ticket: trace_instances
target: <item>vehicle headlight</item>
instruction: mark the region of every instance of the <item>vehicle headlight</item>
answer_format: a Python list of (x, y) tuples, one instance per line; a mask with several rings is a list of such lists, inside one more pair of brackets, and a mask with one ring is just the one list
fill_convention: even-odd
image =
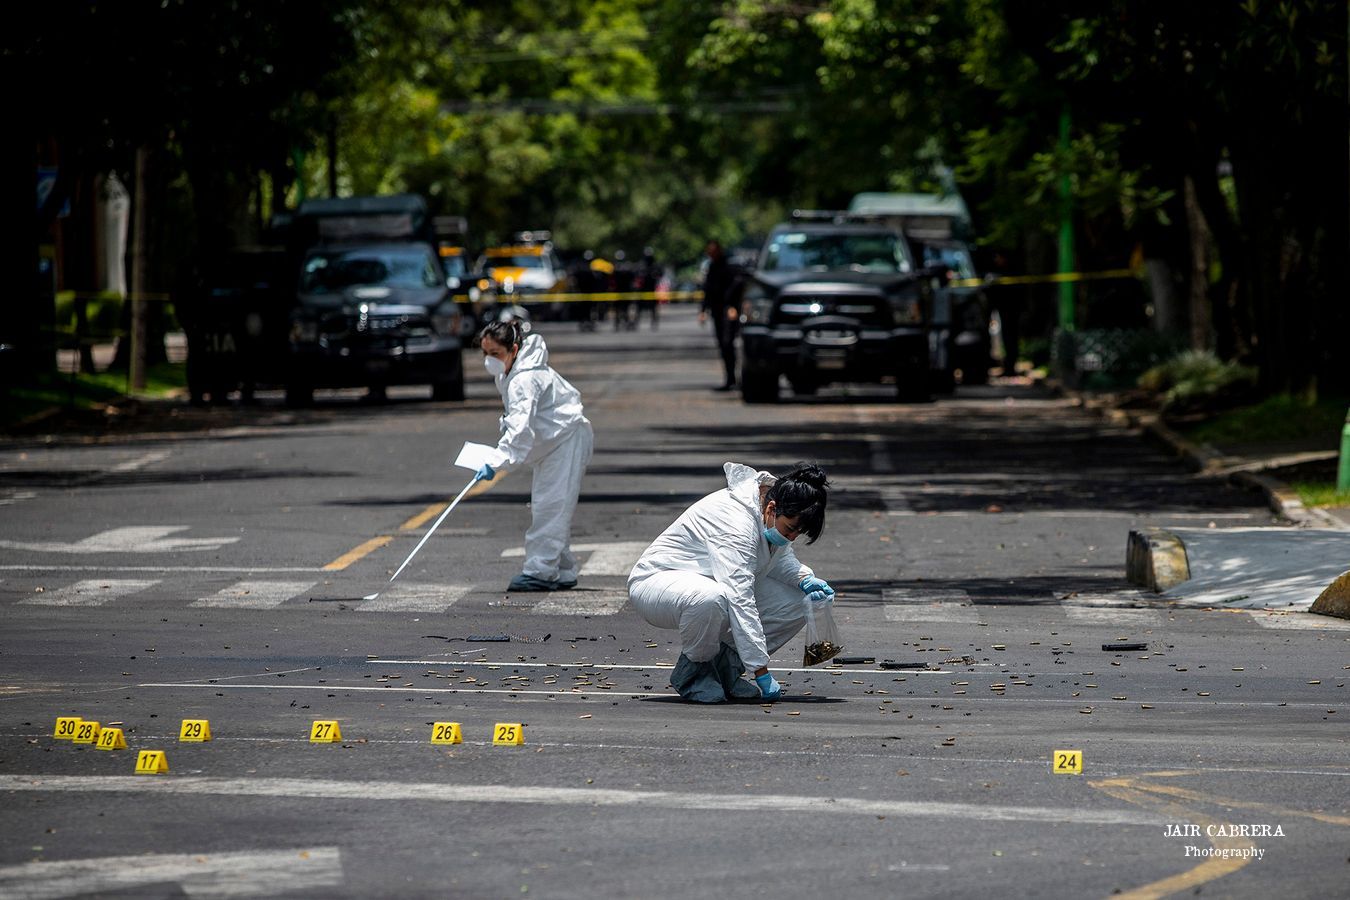
[(456, 304), (452, 302), (447, 302), (439, 305), (432, 311), (431, 318), (432, 326), (437, 333), (443, 335), (459, 335), (461, 324), (461, 313)]
[(753, 283), (745, 289), (742, 299), (742, 316), (745, 321), (752, 323), (767, 324), (771, 318), (774, 305), (774, 300), (761, 285)]

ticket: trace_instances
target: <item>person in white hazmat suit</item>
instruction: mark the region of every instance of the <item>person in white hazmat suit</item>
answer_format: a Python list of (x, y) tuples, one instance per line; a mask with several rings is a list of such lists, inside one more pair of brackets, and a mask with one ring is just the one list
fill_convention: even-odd
[[(783, 690), (768, 668), (769, 657), (805, 626), (809, 603), (832, 603), (835, 591), (795, 557), (791, 544), (802, 533), (813, 543), (823, 530), (827, 500), (828, 477), (817, 465), (799, 464), (781, 478), (730, 461), (724, 467), (728, 487), (708, 495), (691, 506), (646, 549), (629, 575), (628, 590), (635, 609), (650, 625), (680, 630), (682, 649), (670, 682), (685, 700), (710, 704), (735, 699), (776, 701)], [(753, 674), (753, 682), (741, 677), (748, 668)]]
[(485, 368), (493, 376), (506, 410), (500, 421), (501, 436), (488, 461), (478, 471), (478, 477), (491, 482), (497, 472), (524, 467), (532, 471), (531, 499), (532, 521), (525, 535), (525, 560), (522, 572), (511, 580), (508, 591), (547, 591), (572, 589), (577, 584), (578, 566), (570, 547), (572, 521), (579, 495), (582, 477), (593, 452), (593, 429), (584, 414), (579, 391), (548, 365), (548, 353), (541, 335), (527, 333), (518, 321), (489, 323), (478, 335), (478, 343), (483, 352)]

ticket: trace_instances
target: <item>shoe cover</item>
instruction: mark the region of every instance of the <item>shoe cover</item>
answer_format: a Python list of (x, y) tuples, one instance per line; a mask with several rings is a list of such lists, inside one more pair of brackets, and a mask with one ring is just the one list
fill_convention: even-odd
[(744, 667), (735, 648), (723, 642), (720, 650), (713, 663), (717, 676), (727, 697), (734, 699), (759, 699), (761, 695), (757, 686), (741, 677), (744, 672)]
[(690, 660), (682, 653), (678, 659), (671, 674), (670, 683), (686, 701), (709, 704), (726, 702), (727, 695), (712, 661), (697, 663)]

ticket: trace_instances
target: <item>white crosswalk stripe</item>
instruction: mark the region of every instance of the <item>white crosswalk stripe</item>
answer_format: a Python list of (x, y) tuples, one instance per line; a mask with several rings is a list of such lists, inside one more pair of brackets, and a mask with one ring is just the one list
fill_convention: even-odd
[[(572, 545), (573, 552), (577, 554), (590, 554), (579, 570), (579, 576), (628, 576), (641, 554), (648, 547), (648, 542), (611, 542), (607, 543), (585, 543)], [(525, 556), (525, 550), (522, 546), (502, 550), (501, 558), (521, 558)]]
[(967, 605), (971, 603), (968, 593), (963, 589), (941, 588), (892, 588), (883, 590), (883, 600), (887, 603), (942, 604), (958, 604)]
[(107, 603), (148, 589), (160, 583), (159, 580), (120, 579), (94, 579), (81, 581), (54, 591), (28, 597), (18, 602), (27, 605), (56, 606), (82, 606), (86, 607), (101, 606)]
[(1350, 631), (1350, 620), (1346, 620), (1307, 612), (1258, 610), (1249, 610), (1250, 617), (1261, 627), (1273, 629), (1309, 630), (1327, 630)]
[(906, 603), (902, 604), (888, 604), (884, 606), (886, 621), (896, 623), (919, 623), (923, 622), (944, 623), (971, 623), (978, 624), (980, 620), (980, 612), (972, 605), (964, 605), (953, 603), (920, 604)]
[(189, 605), (198, 608), (259, 609), (270, 609), (278, 606), (290, 599), (307, 592), (315, 586), (315, 582), (271, 581), (240, 581), (210, 596), (197, 599)]
[(1070, 620), (1077, 622), (1129, 626), (1148, 626), (1163, 625), (1164, 617), (1159, 610), (1121, 607), (1089, 606), (1066, 605), (1062, 607)]
[(579, 576), (628, 576), (639, 558), (648, 545), (646, 542), (622, 542), (596, 548), (580, 569)]
[(574, 616), (603, 616), (617, 614), (629, 599), (626, 591), (569, 591), (550, 595), (534, 606), (533, 611), (538, 614)]
[(972, 603), (966, 590), (939, 587), (929, 588), (907, 588), (887, 589), (883, 591), (885, 621), (896, 623), (980, 623), (982, 614)]
[(355, 608), (362, 612), (445, 612), (473, 589), (473, 585), (438, 585), (410, 583), (394, 585), (380, 592), (375, 599), (361, 601)]

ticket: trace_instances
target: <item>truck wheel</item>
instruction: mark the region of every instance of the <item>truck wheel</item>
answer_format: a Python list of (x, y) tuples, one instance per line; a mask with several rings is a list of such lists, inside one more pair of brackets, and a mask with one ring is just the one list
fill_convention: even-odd
[(792, 388), (794, 395), (799, 396), (812, 396), (816, 395), (819, 389), (819, 383), (813, 379), (805, 378), (789, 381)]
[(921, 403), (930, 402), (932, 398), (929, 381), (929, 370), (924, 367), (913, 370), (902, 370), (896, 375), (897, 397), (901, 402), (914, 403)]
[(931, 389), (936, 393), (947, 395), (954, 393), (956, 384), (954, 371), (949, 369), (931, 373), (930, 380)]
[(778, 373), (773, 371), (763, 372), (742, 372), (742, 391), (744, 403), (774, 403), (778, 401), (779, 384)]
[(962, 367), (962, 385), (983, 385), (989, 382), (989, 365), (990, 361), (987, 357), (982, 361), (976, 362), (968, 367)]
[(313, 398), (313, 387), (309, 385), (300, 383), (288, 383), (285, 388), (285, 401), (287, 406), (293, 408), (312, 406)]
[(436, 382), (432, 384), (432, 401), (463, 401), (465, 397), (465, 388), (463, 379), (460, 377)]

